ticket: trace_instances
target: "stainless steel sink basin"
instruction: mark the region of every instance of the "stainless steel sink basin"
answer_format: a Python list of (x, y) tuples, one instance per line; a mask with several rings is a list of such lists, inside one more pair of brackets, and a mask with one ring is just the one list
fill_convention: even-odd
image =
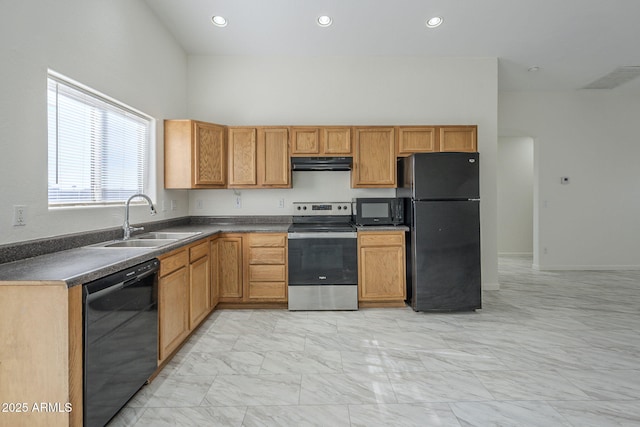
[(173, 243), (179, 239), (131, 239), (125, 240), (112, 242), (102, 243), (104, 244), (94, 245), (106, 248), (130, 248), (134, 247), (143, 248), (158, 247)]
[(201, 232), (150, 232), (148, 233), (142, 234), (134, 237), (137, 239), (147, 240), (152, 239), (171, 239), (178, 240), (187, 238), (192, 237), (196, 235), (201, 234)]

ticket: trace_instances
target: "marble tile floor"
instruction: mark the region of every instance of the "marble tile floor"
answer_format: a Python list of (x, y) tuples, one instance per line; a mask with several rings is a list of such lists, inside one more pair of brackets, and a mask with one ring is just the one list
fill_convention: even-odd
[(499, 267), (501, 290), (483, 294), (483, 309), (473, 313), (416, 313), (409, 309), (365, 309), (354, 312), (290, 312), (283, 310), (221, 310), (214, 313), (153, 382), (139, 391), (109, 426), (497, 426), (640, 426), (640, 271), (539, 272), (531, 269), (530, 257), (501, 257)]

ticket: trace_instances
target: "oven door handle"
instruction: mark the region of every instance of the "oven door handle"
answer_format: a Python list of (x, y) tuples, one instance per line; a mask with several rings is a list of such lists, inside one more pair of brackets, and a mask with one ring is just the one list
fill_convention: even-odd
[(296, 232), (292, 233), (288, 233), (288, 239), (339, 239), (337, 238), (353, 239), (357, 238), (357, 232)]

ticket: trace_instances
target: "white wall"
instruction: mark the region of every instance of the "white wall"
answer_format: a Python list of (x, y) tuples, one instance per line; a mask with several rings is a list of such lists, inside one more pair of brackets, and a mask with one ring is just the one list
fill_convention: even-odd
[(498, 227), (498, 254), (533, 254), (533, 168), (534, 148), (532, 138), (524, 137), (500, 137), (498, 141), (497, 180), (497, 191), (498, 207), (497, 211)]
[[(496, 172), (497, 128), (497, 58), (360, 57), (290, 57), (190, 56), (188, 76), (188, 112), (190, 118), (231, 125), (384, 125), (419, 124), (477, 124), (479, 147), (481, 155), (481, 216), (483, 284), (485, 289), (497, 289)], [(232, 190), (190, 192), (190, 213), (194, 215), (221, 214), (282, 214), (283, 210), (277, 207), (278, 198), (285, 198), (287, 212), (291, 201), (307, 201), (318, 189), (326, 192), (321, 197), (349, 199), (360, 194), (349, 188), (348, 174), (331, 176), (296, 173), (292, 190), (242, 191), (243, 209), (234, 209)], [(378, 194), (393, 194), (392, 190), (381, 190)], [(201, 200), (203, 208), (197, 210), (197, 200)]]
[[(49, 210), (47, 204), (47, 109), (46, 76), (49, 68), (157, 118), (157, 153), (152, 156), (152, 167), (162, 169), (162, 118), (185, 116), (187, 60), (185, 53), (159, 22), (143, 1), (125, 0), (62, 0), (58, 1), (3, 1), (0, 21), (0, 131), (0, 244), (121, 225), (123, 220), (123, 207), (62, 210)], [(160, 213), (155, 219), (187, 215), (187, 192), (165, 192), (162, 188), (162, 175), (154, 174), (155, 180), (151, 183), (153, 200), (176, 199), (179, 210)], [(27, 205), (26, 227), (12, 227), (13, 205)], [(132, 222), (152, 220), (146, 208), (138, 207), (132, 210)]]
[[(640, 157), (640, 135), (637, 124), (640, 118), (640, 95), (625, 92), (623, 87), (615, 91), (592, 91), (529, 93), (501, 93), (499, 99), (500, 135), (528, 135), (534, 138), (536, 150), (536, 167), (538, 240), (534, 255), (534, 266), (541, 269), (640, 269), (640, 174), (638, 164)], [(570, 182), (567, 186), (560, 183), (561, 176), (569, 176)]]

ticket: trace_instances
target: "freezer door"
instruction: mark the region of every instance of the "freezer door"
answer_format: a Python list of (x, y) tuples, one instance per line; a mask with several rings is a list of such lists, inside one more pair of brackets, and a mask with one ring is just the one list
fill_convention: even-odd
[(479, 201), (427, 201), (413, 203), (413, 219), (411, 241), (411, 305), (415, 311), (452, 311), (473, 310), (481, 307), (480, 233), (479, 214)]
[(412, 181), (413, 193), (413, 198), (417, 200), (475, 199), (479, 198), (479, 158), (478, 153), (422, 153), (413, 155), (413, 164), (410, 169), (413, 173)]

